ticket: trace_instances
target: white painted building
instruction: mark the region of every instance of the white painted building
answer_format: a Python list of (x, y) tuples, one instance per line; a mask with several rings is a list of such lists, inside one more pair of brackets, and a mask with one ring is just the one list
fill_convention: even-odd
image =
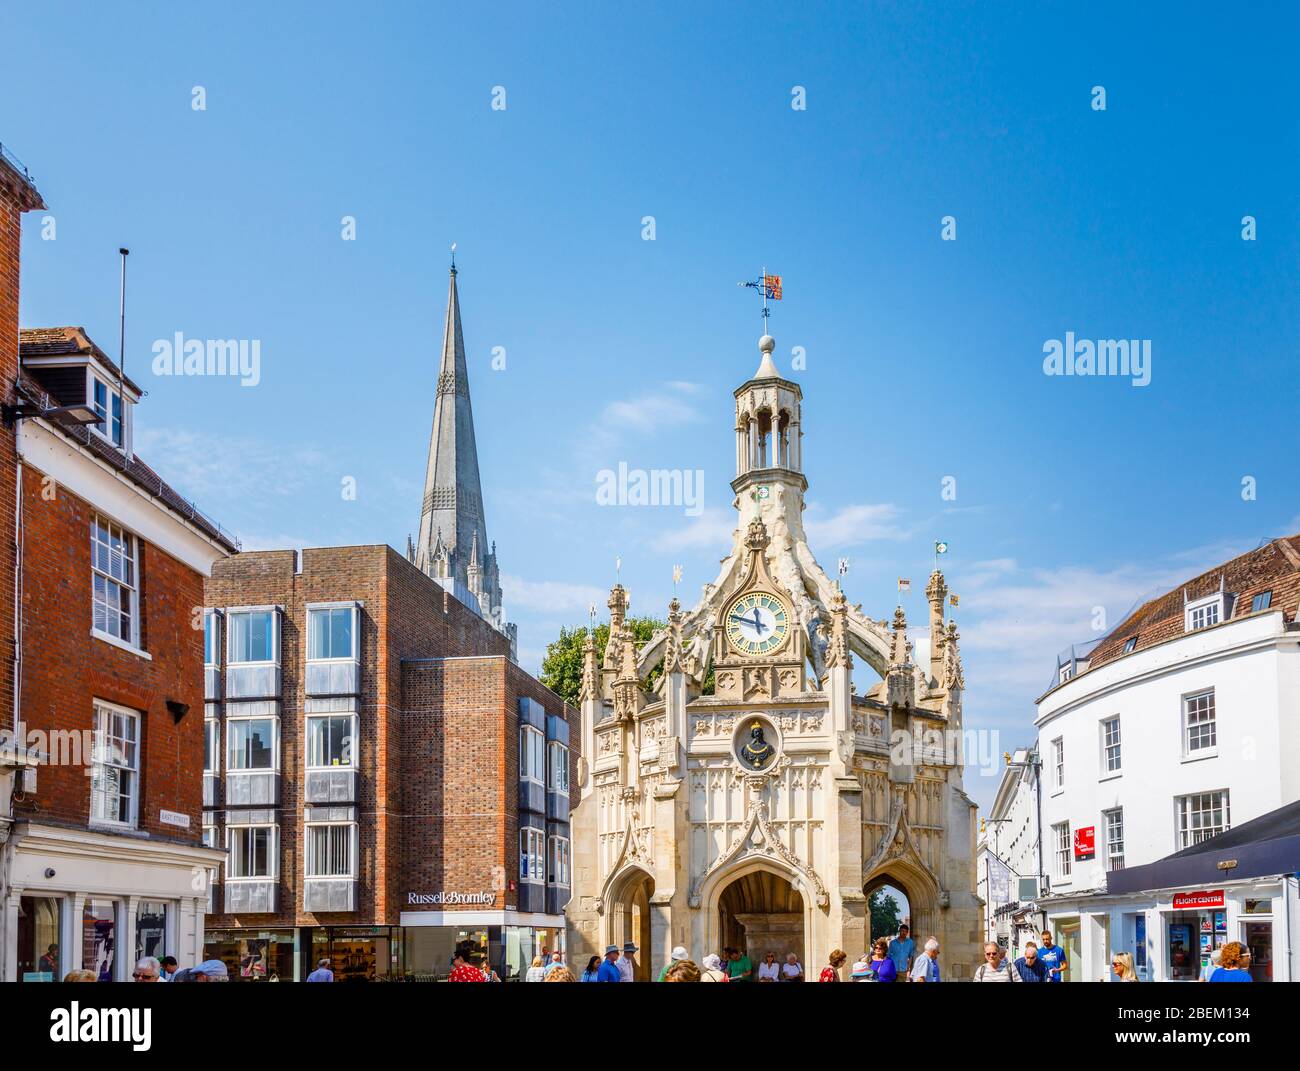
[(1120, 894), (1108, 890), (1108, 877), (1121, 869), (1150, 864), (1300, 799), (1300, 632), (1294, 623), (1300, 591), (1300, 535), (1265, 544), (1140, 607), (1102, 640), (1088, 658), (1060, 666), (1056, 684), (1038, 700), (1037, 726), (1042, 764), (1042, 835), (1050, 893), (1039, 902), (1072, 963), (1068, 978), (1095, 981), (1108, 974), (1111, 952), (1131, 951), (1142, 979), (1194, 980), (1211, 946), (1234, 940), (1250, 945), (1256, 980), (1297, 978), (1293, 955), (1297, 908), (1295, 880), (1272, 874), (1234, 881), (1230, 869), (1213, 888), (1148, 889)]
[(1034, 748), (1026, 748), (1009, 755), (990, 812), (981, 819), (982, 832), (977, 847), (979, 891), (984, 904), (984, 939), (996, 941), (1018, 955), (1026, 940), (1035, 939), (1044, 921), (1037, 907), (1044, 861), (1039, 849), (1038, 801), (1034, 763), (1036, 756)]

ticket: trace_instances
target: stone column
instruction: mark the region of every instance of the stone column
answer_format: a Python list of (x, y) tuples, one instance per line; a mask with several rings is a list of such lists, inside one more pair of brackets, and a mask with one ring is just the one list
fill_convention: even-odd
[(83, 968), (83, 945), (84, 925), (83, 914), (87, 896), (83, 893), (74, 893), (65, 903), (68, 916), (65, 926), (68, 939), (64, 942), (65, 962), (61, 967), (65, 975), (69, 971)]
[(18, 950), (17, 935), (19, 908), (22, 889), (10, 888), (0, 909), (4, 912), (3, 924), (0, 929), (0, 983), (17, 981), (17, 954)]
[(136, 961), (136, 934), (140, 897), (132, 895), (119, 902), (117, 913), (118, 921), (118, 932), (116, 936), (113, 973), (115, 981), (130, 981)]

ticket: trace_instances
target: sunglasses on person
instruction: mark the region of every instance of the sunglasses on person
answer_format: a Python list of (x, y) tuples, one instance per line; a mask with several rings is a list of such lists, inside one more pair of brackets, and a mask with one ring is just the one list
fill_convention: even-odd
[(149, 979), (157, 977), (153, 973), (149, 972), (135, 971), (132, 976), (134, 980)]

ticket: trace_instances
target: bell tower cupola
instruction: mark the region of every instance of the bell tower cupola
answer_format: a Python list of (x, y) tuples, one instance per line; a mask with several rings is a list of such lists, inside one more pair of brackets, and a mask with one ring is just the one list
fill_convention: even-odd
[(759, 339), (760, 363), (755, 375), (735, 390), (736, 476), (731, 485), (741, 501), (751, 498), (766, 500), (777, 495), (792, 495), (801, 509), (803, 492), (808, 488), (802, 465), (801, 389), (798, 384), (781, 376), (773, 359), (775, 339), (766, 333)]

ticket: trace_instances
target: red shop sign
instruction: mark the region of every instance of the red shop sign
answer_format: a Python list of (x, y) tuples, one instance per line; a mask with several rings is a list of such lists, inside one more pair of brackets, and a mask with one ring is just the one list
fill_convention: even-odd
[(1175, 894), (1172, 903), (1173, 909), (1182, 909), (1221, 908), (1225, 906), (1225, 897), (1224, 890), (1203, 891)]
[(1089, 860), (1095, 857), (1095, 826), (1076, 828), (1073, 839), (1074, 860)]

